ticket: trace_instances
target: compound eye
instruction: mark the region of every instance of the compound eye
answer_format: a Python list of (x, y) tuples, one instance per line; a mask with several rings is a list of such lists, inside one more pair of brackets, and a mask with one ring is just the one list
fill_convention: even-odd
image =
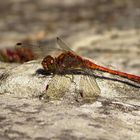
[(45, 70), (50, 71), (54, 70), (55, 62), (53, 57), (49, 55), (45, 57), (42, 62), (42, 65)]

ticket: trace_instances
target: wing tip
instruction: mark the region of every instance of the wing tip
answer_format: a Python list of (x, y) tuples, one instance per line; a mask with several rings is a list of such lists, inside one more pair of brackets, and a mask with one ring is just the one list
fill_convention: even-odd
[(56, 37), (57, 41), (59, 38), (60, 37)]
[(60, 46), (64, 45), (63, 46), (65, 45), (66, 47), (66, 45), (62, 39), (60, 38), (62, 37), (56, 37), (57, 42)]

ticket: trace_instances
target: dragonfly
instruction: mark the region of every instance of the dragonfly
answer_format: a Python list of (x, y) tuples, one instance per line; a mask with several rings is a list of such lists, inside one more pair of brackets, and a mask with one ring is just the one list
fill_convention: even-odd
[(124, 72), (123, 72), (116, 70), (112, 69), (102, 66), (99, 65), (90, 60), (79, 55), (75, 52), (69, 48), (69, 47), (63, 40), (58, 37), (57, 38), (57, 43), (59, 46), (63, 51), (61, 54), (56, 57), (50, 56), (52, 55), (47, 55), (42, 61), (42, 63), (41, 63), (45, 71), (55, 74), (61, 74), (66, 72), (67, 71), (79, 70), (84, 71), (87, 69), (90, 71), (91, 70), (95, 70), (105, 72), (110, 74), (119, 76), (125, 78), (129, 79), (130, 80), (135, 82), (140, 83), (140, 76), (138, 76)]
[[(49, 73), (53, 74), (53, 75), (52, 79), (47, 82), (47, 87), (45, 82), (45, 93), (41, 95), (43, 96), (42, 97), (49, 100), (61, 99), (59, 98), (63, 97), (65, 92), (69, 91), (70, 87), (74, 87), (72, 92), (77, 94), (74, 94), (76, 100), (79, 101), (87, 101), (87, 102), (95, 100), (100, 94), (101, 92), (100, 88), (98, 85), (94, 76), (95, 75), (91, 76), (90, 71), (96, 71), (94, 70), (105, 72), (132, 80), (132, 81), (140, 83), (140, 77), (138, 76), (123, 72), (122, 72), (105, 67), (98, 65), (93, 61), (79, 55), (77, 53), (70, 49), (70, 48), (63, 40), (58, 37), (57, 38), (57, 44), (59, 45), (59, 49), (57, 48), (52, 48), (53, 50), (51, 51), (60, 51), (59, 55), (55, 55), (55, 56), (47, 54), (41, 61), (42, 66), (47, 73)], [(49, 53), (44, 50), (42, 53), (43, 48), (40, 48), (39, 46), (23, 43), (18, 43), (18, 49), (15, 49), (14, 54), (20, 53), (18, 54), (19, 58), (19, 61), (27, 60), (27, 58), (32, 58), (31, 60), (35, 58), (31, 57), (29, 56), (32, 56), (36, 51), (36, 55), (37, 54), (41, 53), (40, 56), (44, 56), (44, 53)], [(85, 72), (86, 72), (87, 75), (78, 74), (72, 73), (76, 71)], [(71, 75), (67, 75), (67, 72), (73, 72), (69, 74)], [(24, 53), (27, 52), (23, 50), (27, 50), (28, 53)], [(12, 53), (12, 59), (14, 55)]]
[[(105, 67), (101, 66), (97, 64), (93, 61), (90, 61), (90, 60), (79, 55), (77, 53), (70, 49), (70, 48), (63, 40), (58, 37), (57, 38), (57, 44), (58, 44), (60, 49), (56, 48), (60, 51), (61, 51), (61, 54), (56, 57), (51, 56), (53, 55), (48, 55), (43, 59), (42, 64), (43, 67), (45, 71), (56, 74), (66, 73), (65, 72), (78, 70), (79, 71), (83, 71), (87, 73), (90, 71), (91, 70), (95, 70), (104, 72), (119, 76), (133, 81), (136, 82), (140, 83), (140, 76), (138, 76), (131, 74), (119, 71)], [(23, 63), (32, 60), (40, 58), (40, 56), (44, 56), (44, 49), (43, 52), (39, 46), (39, 45), (34, 44), (26, 42), (20, 42), (16, 44), (15, 48), (12, 49), (8, 48), (4, 49), (6, 50), (0, 50), (0, 60), (7, 62), (14, 62)]]
[[(58, 60), (56, 63), (56, 59), (58, 55), (68, 52), (69, 51), (74, 53), (60, 38), (56, 41), (58, 41), (59, 47), (49, 48), (49, 46), (42, 46), (32, 42), (21, 42), (17, 43), (15, 48), (13, 49), (7, 49), (2, 52), (0, 56), (3, 56), (7, 61), (8, 62), (16, 62), (21, 63), (29, 61), (35, 59), (39, 59), (43, 57), (45, 57), (42, 61), (42, 66), (43, 64), (44, 70), (48, 73), (53, 73), (53, 75), (50, 80), (46, 79), (48, 80), (47, 84), (45, 84), (44, 93), (41, 95), (43, 99), (48, 100), (55, 100), (59, 99), (64, 96), (64, 95), (68, 90), (69, 92), (68, 93), (74, 92), (73, 96), (76, 101), (81, 102), (81, 101), (88, 102), (93, 101), (98, 97), (101, 92), (99, 87), (95, 79), (95, 77), (86, 75), (82, 75), (75, 73), (76, 74), (71, 73), (67, 74), (67, 72), (72, 70), (77, 72), (76, 66), (74, 63), (73, 68), (67, 66), (67, 68), (63, 69), (64, 66), (61, 67), (61, 62), (60, 64)], [(47, 54), (45, 53), (51, 53), (51, 55), (47, 55), (47, 57), (44, 56)], [(69, 64), (70, 61), (68, 60), (67, 60)], [(71, 62), (76, 61), (75, 60), (71, 61)], [(47, 95), (46, 93), (47, 90)]]

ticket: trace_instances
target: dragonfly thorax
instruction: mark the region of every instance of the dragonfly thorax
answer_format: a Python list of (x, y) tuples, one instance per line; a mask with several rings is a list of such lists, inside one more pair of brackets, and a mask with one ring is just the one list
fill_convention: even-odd
[(57, 59), (57, 63), (59, 63), (66, 66), (67, 67), (76, 67), (82, 64), (82, 59), (80, 59), (78, 55), (74, 55), (73, 53), (69, 52), (65, 53), (63, 53), (58, 56)]

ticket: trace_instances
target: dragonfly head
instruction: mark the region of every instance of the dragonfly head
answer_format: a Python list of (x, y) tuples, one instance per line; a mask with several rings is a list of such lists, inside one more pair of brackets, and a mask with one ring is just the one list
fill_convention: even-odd
[(56, 69), (56, 62), (54, 58), (51, 56), (49, 55), (45, 57), (42, 62), (42, 65), (44, 69), (45, 70), (51, 73), (55, 73)]

